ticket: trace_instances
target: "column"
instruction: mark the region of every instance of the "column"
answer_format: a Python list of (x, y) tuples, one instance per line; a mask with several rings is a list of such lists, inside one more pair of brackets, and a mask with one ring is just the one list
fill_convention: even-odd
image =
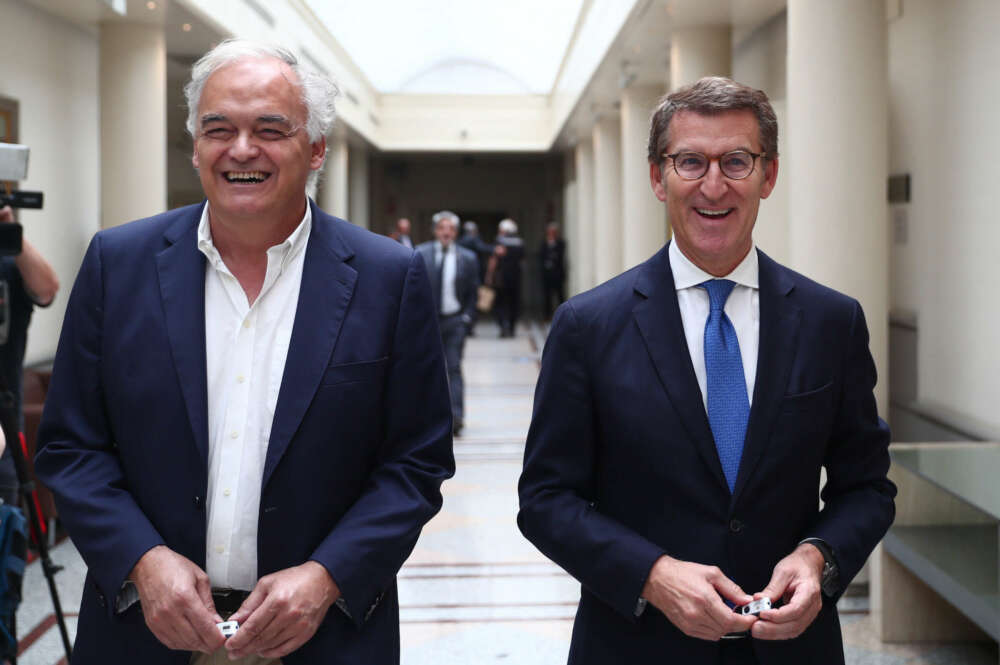
[(886, 190), (888, 170), (887, 30), (883, 5), (865, 0), (847, 0), (831, 3), (791, 0), (788, 6), (788, 96), (787, 161), (800, 167), (779, 171), (779, 176), (788, 178), (789, 206), (789, 251), (792, 268), (859, 300), (864, 308), (871, 337), (871, 348), (881, 380), (875, 390), (881, 414), (887, 414), (887, 341), (889, 290), (888, 208)]
[(349, 150), (345, 137), (335, 134), (327, 139), (327, 150), (323, 175), (319, 195), (319, 204), (321, 208), (331, 215), (346, 219), (349, 215), (348, 202), (348, 158)]
[(579, 223), (578, 186), (576, 172), (575, 151), (565, 151), (563, 155), (563, 211), (562, 234), (566, 243), (567, 251), (566, 259), (567, 263), (566, 288), (567, 295), (575, 294), (581, 291), (577, 282), (577, 273), (575, 266), (576, 258), (574, 254), (579, 241)]
[(349, 220), (353, 223), (364, 228), (370, 228), (369, 213), (369, 152), (364, 146), (357, 148), (350, 148), (348, 161), (349, 179), (349, 194), (348, 198), (349, 208)]
[(100, 25), (100, 80), (101, 226), (105, 228), (165, 211), (167, 204), (166, 65), (165, 36), (161, 27), (120, 22), (107, 22)]
[(594, 260), (595, 272), (594, 279), (597, 285), (622, 272), (622, 203), (621, 136), (620, 121), (617, 115), (600, 117), (593, 128), (594, 182), (594, 214), (593, 221), (595, 249)]
[(670, 89), (674, 90), (692, 83), (705, 76), (731, 76), (731, 30), (729, 26), (698, 26), (678, 29), (673, 32), (671, 38), (670, 65)]
[(574, 274), (575, 292), (587, 290), (595, 285), (594, 226), (594, 158), (593, 143), (589, 137), (578, 142), (574, 150), (574, 158), (576, 174), (577, 208), (576, 243), (568, 247), (572, 258), (571, 265), (571, 273)]
[(665, 204), (659, 201), (653, 193), (649, 181), (649, 168), (647, 154), (650, 113), (663, 93), (659, 87), (630, 87), (623, 90), (621, 102), (622, 215), (623, 222), (622, 243), (623, 268), (628, 269), (647, 259), (665, 244), (667, 232)]

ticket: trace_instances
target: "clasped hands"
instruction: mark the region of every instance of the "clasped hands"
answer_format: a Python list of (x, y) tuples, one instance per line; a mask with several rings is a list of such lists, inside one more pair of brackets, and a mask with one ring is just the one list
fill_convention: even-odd
[(240, 627), (235, 635), (227, 639), (222, 636), (216, 624), (223, 620), (214, 607), (209, 579), (206, 573), (190, 560), (162, 545), (147, 551), (136, 565), (129, 577), (137, 587), (146, 624), (161, 643), (172, 649), (211, 653), (225, 645), (230, 659), (255, 654), (265, 658), (281, 658), (301, 646), (314, 634), (329, 608), (341, 594), (324, 566), (312, 561), (262, 577), (238, 610), (228, 619), (239, 622)]
[[(727, 634), (749, 631), (754, 639), (777, 640), (796, 638), (814, 621), (822, 606), (821, 577), (824, 560), (822, 554), (812, 545), (802, 544), (775, 566), (771, 579), (765, 588), (751, 596), (723, 574), (719, 568), (661, 556), (653, 565), (641, 596), (661, 611), (680, 630), (691, 637), (715, 641)], [(787, 601), (780, 608), (763, 611), (758, 617), (736, 614), (722, 599), (741, 605), (766, 596), (773, 601), (783, 598)]]

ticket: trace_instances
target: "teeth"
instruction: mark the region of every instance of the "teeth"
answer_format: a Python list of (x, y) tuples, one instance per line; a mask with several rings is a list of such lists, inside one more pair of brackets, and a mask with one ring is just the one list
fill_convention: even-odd
[(718, 210), (696, 209), (699, 213), (703, 215), (716, 217), (723, 216), (729, 213), (733, 209)]
[(259, 171), (239, 172), (231, 172), (224, 174), (228, 182), (239, 182), (256, 183), (261, 182), (266, 179), (267, 174)]

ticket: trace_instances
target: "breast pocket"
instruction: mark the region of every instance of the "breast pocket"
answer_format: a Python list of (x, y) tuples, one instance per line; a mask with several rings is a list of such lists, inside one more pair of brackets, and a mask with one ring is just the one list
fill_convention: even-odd
[(388, 356), (373, 360), (347, 363), (328, 366), (324, 374), (321, 385), (328, 386), (366, 382), (379, 382), (384, 375), (388, 361)]
[(821, 410), (829, 410), (832, 404), (834, 391), (833, 388), (834, 384), (832, 380), (821, 387), (815, 389), (799, 393), (784, 396), (781, 407), (782, 411), (791, 412), (797, 412)]

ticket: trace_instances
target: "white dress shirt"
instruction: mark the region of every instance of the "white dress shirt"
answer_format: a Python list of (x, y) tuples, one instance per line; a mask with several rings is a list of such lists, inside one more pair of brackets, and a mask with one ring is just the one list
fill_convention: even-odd
[[(445, 259), (441, 277), (443, 283), (441, 297), (441, 315), (452, 315), (458, 313), (462, 308), (457, 296), (456, 289), (457, 265), (457, 248), (453, 242), (449, 247), (449, 251), (444, 255)], [(441, 267), (443, 248), (439, 241), (435, 241), (434, 245), (435, 267)]]
[(206, 570), (213, 587), (252, 590), (257, 582), (257, 531), (262, 478), (271, 428), (296, 313), (306, 248), (313, 221), (308, 203), (301, 224), (283, 242), (268, 249), (266, 275), (259, 295), (251, 307), (241, 285), (225, 264), (214, 245), (209, 224), (209, 208), (206, 204), (198, 230), (198, 248), (207, 258), (205, 288), (205, 318), (209, 429), (208, 468)]
[[(710, 309), (710, 303), (707, 291), (697, 285), (716, 278), (694, 265), (678, 248), (676, 242), (671, 241), (668, 251), (670, 265), (674, 280), (681, 317), (689, 352), (707, 412), (707, 377), (704, 355), (704, 334), (706, 322)], [(723, 278), (737, 283), (725, 304), (724, 311), (733, 325), (737, 335), (749, 400), (752, 405), (759, 346), (759, 266), (756, 248), (753, 244), (747, 255), (735, 269)]]

